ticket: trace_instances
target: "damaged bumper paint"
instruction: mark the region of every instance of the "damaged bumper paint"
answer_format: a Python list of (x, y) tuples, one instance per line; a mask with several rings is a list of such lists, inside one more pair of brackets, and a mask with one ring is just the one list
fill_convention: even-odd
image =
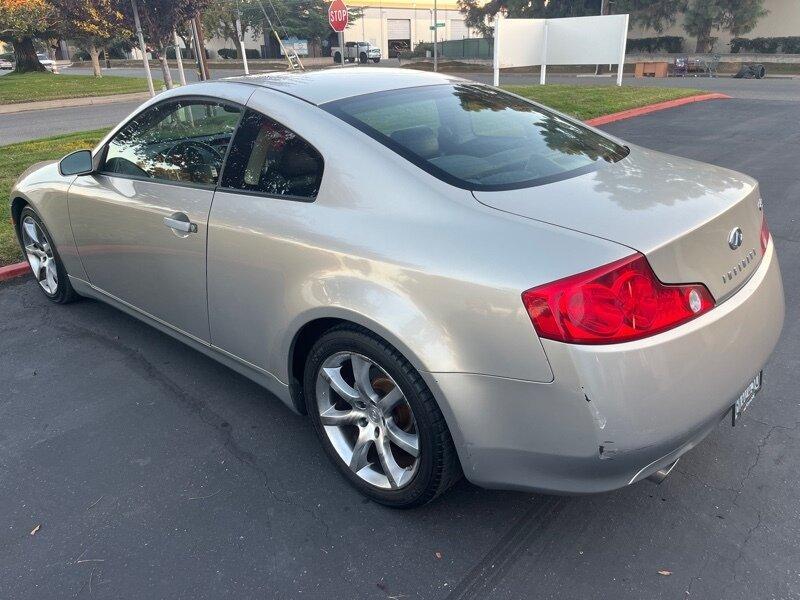
[(542, 340), (555, 377), (550, 384), (481, 375), (456, 373), (428, 373), (424, 375), (436, 396), (449, 402), (440, 402), (454, 438), (466, 476), (474, 483), (488, 487), (562, 493), (585, 493), (607, 491), (633, 483), (668, 465), (702, 440), (726, 415), (748, 381), (763, 367), (777, 343), (784, 319), (783, 289), (777, 258), (771, 243), (760, 266), (747, 283), (736, 293), (707, 314), (677, 328), (649, 338), (623, 344), (603, 346), (581, 346)]

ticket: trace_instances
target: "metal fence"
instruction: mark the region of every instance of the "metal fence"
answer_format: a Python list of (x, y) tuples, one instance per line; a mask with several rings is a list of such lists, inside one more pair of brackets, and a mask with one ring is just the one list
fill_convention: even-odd
[(438, 43), (437, 48), (439, 56), (443, 58), (454, 59), (491, 59), (493, 55), (493, 38), (463, 38), (465, 39), (443, 41)]

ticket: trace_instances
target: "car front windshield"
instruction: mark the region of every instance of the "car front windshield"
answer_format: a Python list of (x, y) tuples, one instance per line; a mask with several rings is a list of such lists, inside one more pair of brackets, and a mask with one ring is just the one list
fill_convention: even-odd
[(599, 134), (519, 97), (480, 84), (448, 84), (410, 88), (357, 96), (325, 104), (323, 108), (361, 130), (436, 177), (459, 187), (474, 190), (497, 190), (527, 187), (562, 179), (593, 170), (605, 162), (615, 162), (627, 156), (628, 149)]

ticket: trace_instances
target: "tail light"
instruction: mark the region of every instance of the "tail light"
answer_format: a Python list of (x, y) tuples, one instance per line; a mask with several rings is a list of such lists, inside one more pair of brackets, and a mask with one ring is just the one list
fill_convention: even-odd
[(767, 248), (771, 234), (767, 222), (765, 215), (762, 219), (762, 225), (760, 235), (760, 243), (762, 255), (766, 253)]
[(680, 325), (711, 309), (715, 302), (703, 284), (666, 285), (659, 281), (645, 257), (639, 253), (601, 267), (546, 284), (523, 292), (522, 299), (539, 337), (570, 343), (589, 344), (611, 344), (647, 337)]

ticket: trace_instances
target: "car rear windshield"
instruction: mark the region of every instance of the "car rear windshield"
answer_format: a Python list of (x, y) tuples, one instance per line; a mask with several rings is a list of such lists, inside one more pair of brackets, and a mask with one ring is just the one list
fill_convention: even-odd
[(461, 188), (486, 191), (528, 187), (563, 179), (593, 170), (605, 162), (615, 162), (627, 156), (628, 149), (586, 128), (574, 123), (522, 98), (479, 84), (448, 84), (387, 91), (348, 98), (323, 105), (324, 109), (348, 122), (438, 178)]

